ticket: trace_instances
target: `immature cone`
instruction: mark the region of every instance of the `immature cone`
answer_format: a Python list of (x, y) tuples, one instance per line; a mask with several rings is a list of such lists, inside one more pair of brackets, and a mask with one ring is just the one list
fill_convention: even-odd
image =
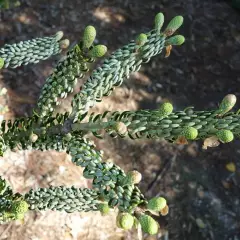
[(181, 35), (176, 35), (170, 38), (165, 41), (165, 46), (174, 45), (182, 45), (185, 41), (185, 37)]
[(183, 23), (183, 17), (181, 16), (177, 16), (173, 18), (169, 23), (167, 27), (164, 32), (165, 35), (167, 36), (171, 36)]
[(29, 205), (28, 204), (26, 201), (22, 200), (14, 202), (12, 206), (11, 207), (11, 212), (15, 214), (23, 214), (27, 212), (28, 210)]
[(160, 31), (164, 23), (164, 15), (162, 13), (158, 13), (155, 17), (154, 21), (155, 25), (154, 28), (158, 31), (156, 32), (160, 33)]
[(107, 215), (109, 213), (110, 209), (107, 203), (100, 203), (98, 207), (100, 212), (101, 212), (102, 215)]
[(151, 217), (147, 215), (144, 214), (140, 216), (139, 221), (141, 225), (142, 229), (145, 233), (147, 233), (151, 235), (157, 234), (159, 227), (158, 223)]
[(141, 181), (142, 177), (141, 173), (135, 170), (128, 172), (126, 177), (127, 183), (132, 184), (137, 184)]
[(160, 107), (158, 111), (159, 111), (160, 115), (165, 116), (167, 116), (172, 113), (173, 109), (173, 105), (171, 103), (167, 102), (165, 103), (163, 103)]
[(117, 122), (114, 127), (114, 129), (117, 133), (122, 135), (126, 134), (127, 130), (127, 126), (122, 122)]
[(161, 211), (167, 204), (166, 199), (162, 197), (155, 197), (151, 199), (150, 199), (147, 205), (147, 208), (154, 211)]
[(59, 31), (55, 34), (55, 38), (58, 42), (61, 38), (62, 40), (63, 35), (64, 35), (63, 31)]
[(136, 44), (140, 46), (143, 46), (147, 41), (147, 35), (143, 33), (141, 33), (141, 35), (140, 33), (136, 39)]
[(132, 228), (134, 223), (134, 218), (131, 214), (127, 213), (120, 213), (117, 217), (117, 225), (121, 228), (125, 230), (128, 230)]
[(223, 130), (219, 130), (216, 134), (216, 135), (221, 142), (226, 143), (233, 141), (234, 137), (233, 133), (229, 130), (227, 130), (221, 129)]
[(236, 103), (237, 99), (235, 95), (233, 94), (229, 94), (225, 96), (222, 101), (219, 107), (218, 113), (219, 111), (220, 115), (222, 115), (226, 113), (232, 109)]
[(39, 136), (33, 133), (30, 135), (30, 141), (33, 143), (37, 141), (38, 137)]
[(198, 130), (196, 128), (192, 127), (185, 127), (183, 130), (181, 135), (185, 137), (185, 138), (189, 140), (193, 140), (197, 138), (198, 134)]
[(70, 43), (71, 42), (67, 39), (63, 39), (65, 40), (60, 41), (60, 47), (61, 49), (65, 49), (69, 47)]
[(72, 138), (72, 134), (71, 133), (67, 133), (64, 137), (64, 141), (65, 139), (68, 143)]
[(107, 47), (104, 45), (97, 45), (93, 47), (89, 52), (89, 56), (93, 58), (98, 58), (102, 57), (106, 54), (107, 50)]
[(96, 35), (96, 29), (92, 26), (87, 26), (84, 31), (83, 38), (83, 48), (90, 48), (92, 45), (95, 39)]
[(0, 69), (2, 69), (4, 65), (4, 61), (1, 57), (0, 59)]

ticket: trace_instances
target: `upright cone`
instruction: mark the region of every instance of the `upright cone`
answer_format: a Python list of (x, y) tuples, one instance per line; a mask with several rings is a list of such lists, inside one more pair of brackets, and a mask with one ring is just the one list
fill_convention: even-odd
[(171, 36), (183, 23), (183, 17), (181, 16), (177, 16), (173, 18), (169, 23), (167, 27), (164, 32), (165, 35), (167, 36)]

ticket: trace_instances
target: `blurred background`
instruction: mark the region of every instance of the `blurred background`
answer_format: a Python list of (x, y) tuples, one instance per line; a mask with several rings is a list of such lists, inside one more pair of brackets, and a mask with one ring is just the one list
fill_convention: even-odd
[[(196, 110), (216, 109), (223, 97), (229, 93), (234, 93), (240, 100), (240, 20), (239, 1), (201, 0), (59, 0), (21, 0), (10, 3), (9, 9), (0, 9), (0, 48), (6, 43), (13, 43), (33, 38), (51, 35), (62, 29), (73, 45), (77, 43), (87, 25), (94, 25), (97, 30), (97, 40), (108, 47), (108, 54), (127, 43), (138, 34), (152, 29), (154, 17), (160, 11), (164, 13), (167, 22), (176, 15), (183, 15), (185, 20), (178, 33), (185, 35), (186, 43), (179, 47), (174, 47), (170, 57), (165, 59), (163, 54), (154, 58), (137, 73), (132, 74), (130, 78), (109, 97), (95, 107), (93, 111), (102, 112), (106, 110), (122, 110), (155, 109), (166, 100), (173, 103), (175, 111), (194, 105)], [(240, 240), (240, 153), (239, 140), (214, 148), (202, 150), (202, 142), (194, 142), (187, 145), (174, 145), (164, 141), (148, 140), (112, 139), (106, 135), (103, 140), (94, 139), (98, 149), (104, 150), (105, 158), (119, 165), (126, 171), (136, 169), (144, 175), (139, 187), (147, 197), (163, 196), (168, 200), (170, 209), (169, 216), (158, 218), (161, 228), (158, 236), (150, 237), (144, 236), (144, 239), (181, 240), (208, 240)], [(14, 222), (0, 226), (0, 239), (19, 240), (76, 240), (84, 239), (91, 240), (139, 239), (135, 230), (125, 232), (116, 228), (115, 221), (116, 211), (104, 217), (97, 213), (71, 213), (49, 212), (32, 212), (27, 215), (24, 222)], [(0, 175), (5, 177), (17, 192), (25, 193), (31, 188), (65, 185), (70, 186), (90, 187), (92, 183), (82, 177), (82, 169), (73, 165), (66, 153), (30, 151), (20, 151), (18, 152), (8, 152), (0, 161)], [(61, 56), (56, 56), (39, 64), (13, 69), (5, 69), (0, 72), (0, 88), (6, 88), (7, 92), (0, 95), (0, 117), (7, 119), (30, 115), (32, 109), (35, 105), (45, 80)], [(57, 111), (64, 112), (70, 108), (71, 95)], [(79, 90), (80, 82), (75, 92)], [(240, 107), (239, 100), (236, 109)]]

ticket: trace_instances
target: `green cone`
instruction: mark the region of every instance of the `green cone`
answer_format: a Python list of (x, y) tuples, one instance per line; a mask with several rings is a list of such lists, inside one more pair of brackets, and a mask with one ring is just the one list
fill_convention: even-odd
[(11, 208), (11, 212), (15, 214), (23, 214), (27, 212), (28, 210), (29, 205), (28, 204), (26, 201), (22, 200), (14, 202)]
[(173, 18), (169, 23), (167, 27), (164, 32), (165, 35), (167, 36), (171, 36), (183, 23), (183, 17), (181, 16), (177, 16)]
[(156, 32), (160, 33), (160, 31), (164, 23), (164, 17), (163, 13), (159, 12), (161, 13), (158, 13), (155, 17), (154, 21), (155, 25), (154, 28), (158, 31)]
[(107, 50), (107, 47), (104, 45), (96, 45), (98, 46), (94, 46), (89, 52), (89, 56), (93, 58), (98, 58), (102, 57), (106, 54)]
[(147, 205), (147, 208), (154, 211), (160, 211), (165, 207), (167, 203), (165, 198), (161, 197), (155, 197), (151, 199), (150, 199)]
[(99, 208), (98, 206), (100, 212), (101, 212), (102, 215), (107, 215), (109, 213), (110, 209), (107, 203), (103, 203), (99, 204)]
[(132, 228), (134, 224), (134, 218), (131, 214), (127, 213), (120, 213), (117, 218), (118, 223), (121, 228), (125, 230), (128, 230)]
[(198, 134), (198, 130), (196, 128), (192, 127), (187, 127), (185, 128), (184, 128), (182, 132), (182, 136), (186, 137), (185, 138), (189, 140), (193, 140), (197, 138)]
[(92, 45), (95, 39), (96, 35), (96, 29), (92, 26), (87, 26), (84, 31), (83, 38), (83, 48), (90, 48)]
[(226, 143), (233, 141), (234, 137), (233, 133), (229, 130), (227, 130), (221, 129), (223, 130), (219, 130), (216, 134), (216, 135), (221, 142)]
[(182, 45), (185, 41), (185, 40), (184, 36), (180, 35), (176, 35), (166, 40), (165, 45), (165, 46), (172, 45)]
[(141, 33), (141, 35), (140, 33), (136, 39), (136, 44), (142, 46), (147, 42), (147, 35), (143, 33)]
[(164, 102), (161, 106), (160, 105), (159, 112), (162, 116), (166, 116), (172, 113), (173, 109), (173, 105), (171, 103), (167, 102), (165, 104)]
[(139, 221), (141, 225), (142, 229), (145, 233), (147, 233), (151, 235), (157, 234), (159, 228), (159, 224), (151, 217), (147, 215), (144, 214), (140, 216)]
[(225, 96), (222, 101), (219, 107), (219, 108), (218, 112), (222, 115), (228, 112), (233, 108), (236, 103), (237, 99), (235, 95), (233, 94), (229, 94)]

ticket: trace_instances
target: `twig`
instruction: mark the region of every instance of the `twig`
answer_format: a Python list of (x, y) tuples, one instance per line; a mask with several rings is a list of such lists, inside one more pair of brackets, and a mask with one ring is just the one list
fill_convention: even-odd
[(170, 160), (166, 160), (163, 166), (158, 172), (154, 180), (150, 183), (146, 192), (147, 195), (153, 188), (155, 188), (156, 185), (166, 173), (172, 166), (174, 161), (176, 160), (177, 155), (175, 154)]

